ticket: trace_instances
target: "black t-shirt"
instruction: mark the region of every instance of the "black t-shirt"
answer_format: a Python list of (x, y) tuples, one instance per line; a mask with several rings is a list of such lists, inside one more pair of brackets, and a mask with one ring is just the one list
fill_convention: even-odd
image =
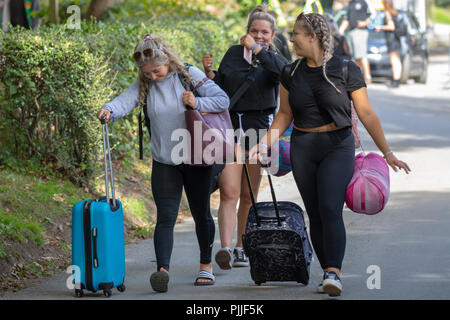
[(368, 5), (365, 0), (355, 0), (350, 2), (347, 8), (346, 18), (349, 22), (349, 29), (351, 30), (357, 28), (357, 21), (364, 21), (370, 16), (369, 11)]
[[(232, 111), (250, 111), (272, 109), (277, 108), (277, 96), (281, 72), (283, 68), (288, 62), (283, 56), (272, 49), (267, 50), (263, 49), (258, 54), (253, 57), (259, 64), (253, 75), (255, 79), (251, 84), (247, 90), (232, 108)], [(224, 90), (231, 99), (236, 92), (246, 80), (252, 68), (248, 62), (243, 57), (244, 47), (240, 45), (233, 45), (226, 53), (220, 64), (219, 68), (215, 75), (214, 81)]]
[[(313, 128), (327, 124), (334, 121), (337, 126), (351, 126), (351, 108), (348, 93), (359, 89), (366, 86), (362, 73), (358, 66), (353, 62), (349, 60), (348, 67), (348, 78), (344, 79), (342, 67), (342, 58), (334, 56), (327, 62), (326, 69), (326, 74), (330, 81), (342, 92), (338, 93), (334, 87), (326, 81), (323, 75), (322, 66), (314, 68), (307, 66), (306, 59), (302, 59), (299, 66), (291, 77), (289, 72), (283, 71), (281, 78), (281, 83), (289, 92), (289, 103), (293, 114), (295, 126), (301, 128)], [(298, 60), (292, 64), (286, 66), (287, 70), (293, 70)]]

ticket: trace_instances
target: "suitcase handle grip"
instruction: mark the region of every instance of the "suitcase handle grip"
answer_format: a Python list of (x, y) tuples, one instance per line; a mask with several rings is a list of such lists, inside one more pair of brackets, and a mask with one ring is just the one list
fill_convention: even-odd
[(93, 263), (95, 268), (98, 268), (98, 262), (97, 245), (97, 238), (98, 234), (97, 233), (97, 228), (93, 228), (92, 230), (93, 248)]

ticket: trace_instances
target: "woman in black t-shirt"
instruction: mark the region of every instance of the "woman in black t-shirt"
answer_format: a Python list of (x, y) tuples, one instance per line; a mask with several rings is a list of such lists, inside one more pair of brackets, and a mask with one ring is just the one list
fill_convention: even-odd
[[(212, 55), (203, 56), (204, 73), (216, 82), (229, 96), (231, 100), (252, 72), (254, 80), (234, 105), (230, 107), (230, 116), (235, 130), (242, 130), (246, 138), (243, 142), (245, 150), (258, 143), (260, 130), (267, 131), (277, 106), (277, 97), (281, 71), (288, 61), (274, 50), (271, 44), (275, 36), (276, 28), (276, 20), (268, 11), (268, 5), (258, 5), (250, 12), (247, 28), (247, 34), (241, 37), (240, 45), (235, 45), (229, 48), (221, 62), (217, 72), (212, 72)], [(238, 162), (227, 163), (219, 179), (220, 195), (220, 203), (218, 217), (221, 244), (221, 248), (214, 258), (221, 269), (229, 269), (233, 267), (245, 267), (249, 265), (248, 259), (244, 253), (242, 239), (242, 234), (244, 234), (249, 211), (252, 205), (248, 185), (243, 171), (242, 158), (238, 155)], [(261, 179), (260, 163), (247, 164), (254, 195), (256, 199)], [(239, 199), (239, 205), (237, 216), (237, 237), (235, 249), (231, 251), (232, 240), (236, 227), (236, 207)], [(245, 49), (253, 51), (248, 61), (244, 57)]]
[(294, 119), (294, 129), (291, 138), (291, 159), (293, 175), (306, 208), (310, 223), (310, 233), (313, 246), (324, 273), (323, 280), (317, 291), (327, 293), (332, 296), (341, 295), (342, 285), (339, 277), (345, 250), (346, 236), (342, 214), (346, 188), (353, 174), (355, 146), (351, 128), (351, 111), (349, 95), (353, 101), (358, 116), (391, 167), (396, 171), (400, 168), (408, 174), (410, 170), (407, 164), (397, 159), (390, 149), (383, 132), (379, 119), (369, 101), (364, 80), (359, 68), (352, 62), (348, 62), (348, 78), (344, 79), (341, 59), (330, 54), (331, 35), (327, 23), (321, 15), (301, 13), (297, 18), (291, 39), (297, 55), (305, 58), (285, 67), (281, 78), (280, 109), (266, 136), (262, 137), (260, 144), (250, 150), (250, 159), (259, 158), (258, 153), (267, 153), (267, 144), (276, 144), (280, 134), (284, 132)]

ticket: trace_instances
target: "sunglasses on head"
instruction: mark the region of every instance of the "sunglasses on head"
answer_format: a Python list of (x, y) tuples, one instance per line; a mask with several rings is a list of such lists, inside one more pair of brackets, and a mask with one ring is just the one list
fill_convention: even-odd
[[(153, 50), (149, 48), (150, 49), (144, 49), (142, 53), (143, 53), (144, 57), (151, 58), (153, 54)], [(141, 58), (141, 53), (140, 51), (138, 51), (133, 54), (133, 57), (136, 62), (137, 61)]]

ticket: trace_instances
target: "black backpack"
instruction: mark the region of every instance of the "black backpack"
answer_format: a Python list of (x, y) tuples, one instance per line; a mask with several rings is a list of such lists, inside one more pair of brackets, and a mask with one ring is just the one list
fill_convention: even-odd
[(408, 27), (404, 17), (400, 14), (397, 15), (392, 17), (395, 25), (395, 28), (394, 33), (397, 38), (399, 38), (407, 35), (408, 29)]

